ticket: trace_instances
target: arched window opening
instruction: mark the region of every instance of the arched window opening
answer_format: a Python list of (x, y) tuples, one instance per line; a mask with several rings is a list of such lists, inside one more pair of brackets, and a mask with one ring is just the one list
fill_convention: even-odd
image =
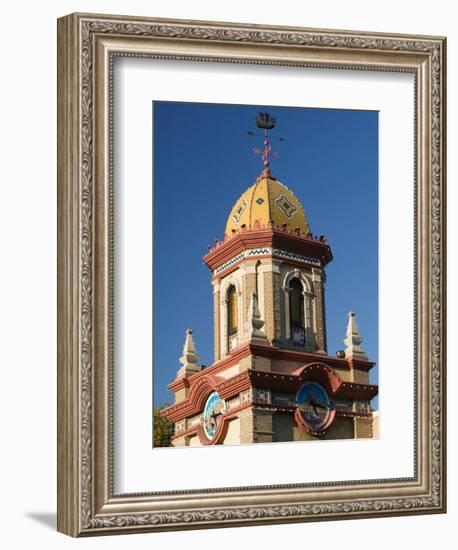
[(231, 286), (228, 292), (228, 320), (229, 334), (237, 332), (238, 325), (237, 320), (237, 303), (236, 288), (233, 286)]
[(305, 334), (304, 311), (304, 301), (303, 286), (299, 279), (294, 278), (290, 281), (289, 288), (289, 302), (290, 324), (290, 329), (291, 339), (294, 344), (302, 346), (305, 345)]
[(238, 320), (238, 313), (237, 294), (235, 286), (231, 286), (228, 291), (227, 296), (227, 309), (228, 331), (228, 337), (229, 351), (235, 348), (237, 344)]

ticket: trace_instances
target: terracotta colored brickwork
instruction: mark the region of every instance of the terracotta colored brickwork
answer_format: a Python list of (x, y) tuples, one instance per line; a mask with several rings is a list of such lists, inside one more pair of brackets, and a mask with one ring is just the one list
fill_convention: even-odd
[(354, 436), (354, 431), (353, 418), (345, 417), (337, 417), (326, 434), (325, 439), (352, 439)]
[(341, 377), (344, 382), (353, 382), (353, 376), (352, 369), (344, 368), (346, 369), (334, 368), (335, 372)]
[(253, 409), (246, 409), (241, 411), (239, 415), (240, 421), (240, 444), (250, 443), (254, 443), (253, 422)]
[(272, 360), (271, 358), (263, 357), (253, 356), (252, 368), (256, 370), (265, 371), (271, 371), (272, 369)]
[(243, 358), (240, 360), (239, 367), (239, 372), (243, 372), (247, 370), (252, 368), (254, 360), (253, 356), (250, 356)]
[(256, 274), (250, 272), (245, 274), (243, 280), (244, 282), (242, 291), (243, 295), (244, 309), (244, 314), (243, 319), (246, 320), (248, 316), (248, 310), (250, 303), (252, 294), (256, 292)]
[(358, 438), (373, 438), (373, 426), (372, 428), (373, 419), (370, 417), (355, 417), (354, 429), (355, 437)]
[(220, 335), (220, 292), (216, 291), (213, 296), (214, 296), (214, 360), (217, 361), (221, 358)]
[(181, 436), (183, 437), (178, 437), (173, 440), (173, 446), (177, 447), (180, 446), (185, 446), (187, 445), (186, 436)]
[(274, 323), (274, 338), (280, 339), (282, 335), (281, 302), (281, 277), (280, 273), (274, 272), (273, 275), (273, 301)]
[(321, 310), (322, 314), (321, 316), (322, 322), (322, 334), (324, 345), (323, 349), (327, 354), (327, 332), (326, 309), (326, 297), (325, 288), (326, 278), (326, 274), (324, 270), (322, 270), (321, 294)]
[(294, 418), (291, 413), (275, 412), (273, 416), (273, 442), (286, 442), (294, 440)]
[(338, 439), (352, 439), (354, 436), (353, 418), (336, 418), (329, 430), (323, 436), (314, 436), (300, 429), (296, 425), (294, 428), (294, 441), (300, 441)]
[(275, 317), (274, 294), (274, 274), (272, 271), (268, 271), (263, 274), (264, 294), (264, 309), (265, 323), (264, 330), (270, 343), (275, 337)]
[(326, 343), (324, 323), (323, 293), (322, 285), (315, 281), (314, 288), (314, 293), (315, 297), (314, 301), (315, 313), (315, 342), (318, 350), (322, 351), (326, 351), (327, 346)]
[(273, 415), (273, 411), (264, 409), (254, 409), (253, 413), (253, 422), (254, 442), (258, 443), (267, 442), (273, 442), (273, 423), (272, 419)]
[(178, 390), (175, 394), (175, 403), (179, 403), (185, 400), (187, 396), (188, 392), (189, 391), (185, 388)]
[(369, 384), (369, 373), (366, 371), (355, 369), (351, 369), (352, 375), (352, 381), (356, 383), (367, 384)]

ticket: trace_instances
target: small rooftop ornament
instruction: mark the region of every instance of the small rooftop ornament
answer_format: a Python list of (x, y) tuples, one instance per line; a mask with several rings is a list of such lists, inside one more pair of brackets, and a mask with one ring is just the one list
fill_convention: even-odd
[(363, 340), (360, 334), (358, 326), (355, 319), (355, 313), (351, 310), (348, 315), (349, 318), (347, 328), (346, 336), (342, 342), (346, 345), (345, 352), (345, 357), (358, 357), (362, 358), (367, 359), (366, 352), (362, 349), (361, 344)]
[(261, 316), (259, 308), (257, 294), (252, 292), (248, 313), (248, 331), (250, 339), (258, 339), (267, 340), (267, 337), (265, 333), (262, 329), (265, 323)]
[(182, 365), (178, 372), (177, 376), (186, 376), (187, 373), (191, 373), (198, 372), (202, 370), (202, 366), (197, 363), (199, 356), (197, 355), (196, 348), (193, 337), (193, 331), (187, 328), (185, 341), (183, 349), (182, 355), (179, 360)]

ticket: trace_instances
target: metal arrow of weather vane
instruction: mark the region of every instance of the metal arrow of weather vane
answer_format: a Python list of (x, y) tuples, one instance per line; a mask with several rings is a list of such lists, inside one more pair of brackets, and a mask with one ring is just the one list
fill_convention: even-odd
[[(270, 157), (279, 158), (279, 152), (273, 151), (270, 143), (270, 139), (275, 139), (279, 141), (284, 141), (282, 137), (273, 138), (269, 135), (268, 131), (273, 129), (276, 124), (276, 119), (266, 112), (259, 112), (256, 121), (256, 125), (259, 129), (263, 129), (264, 131), (263, 135), (264, 137), (262, 158), (264, 167), (262, 175), (263, 177), (271, 176), (270, 167)], [(248, 135), (253, 136), (261, 135), (252, 131), (247, 131)], [(254, 148), (253, 153), (257, 155), (262, 152), (258, 149)]]

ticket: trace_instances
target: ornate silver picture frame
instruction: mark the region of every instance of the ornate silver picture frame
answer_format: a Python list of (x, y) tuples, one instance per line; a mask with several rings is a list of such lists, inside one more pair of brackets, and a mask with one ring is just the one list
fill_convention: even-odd
[[(284, 27), (87, 14), (74, 14), (58, 19), (58, 530), (74, 537), (135, 532), (177, 530), (446, 512), (445, 352), (445, 38)], [(414, 475), (410, 477), (310, 483), (276, 484), (275, 479), (267, 485), (161, 491), (119, 494), (114, 492), (114, 339), (113, 324), (115, 267), (113, 241), (116, 224), (113, 208), (113, 62), (118, 57), (283, 66), (412, 74), (415, 80), (414, 109), (414, 282), (414, 420), (413, 449)]]

